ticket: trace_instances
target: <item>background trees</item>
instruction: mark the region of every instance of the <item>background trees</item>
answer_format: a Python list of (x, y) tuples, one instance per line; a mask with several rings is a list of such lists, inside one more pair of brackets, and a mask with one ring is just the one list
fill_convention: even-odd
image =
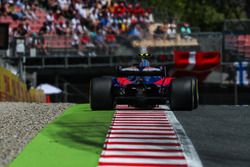
[(171, 17), (176, 19), (180, 22), (187, 22), (191, 24), (191, 26), (200, 27), (202, 31), (221, 31), (222, 29), (223, 23), (225, 19), (241, 19), (250, 18), (250, 0), (130, 0), (136, 2), (140, 2), (143, 6), (148, 7), (152, 7), (155, 14), (156, 20), (162, 20), (160, 21), (166, 20), (167, 17)]

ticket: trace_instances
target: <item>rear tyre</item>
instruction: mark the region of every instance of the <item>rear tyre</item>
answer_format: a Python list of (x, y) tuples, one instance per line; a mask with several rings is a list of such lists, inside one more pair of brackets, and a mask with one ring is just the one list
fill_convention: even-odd
[(198, 80), (194, 78), (192, 78), (192, 80), (194, 87), (194, 104), (193, 109), (197, 109), (199, 105), (199, 97), (198, 84)]
[(198, 96), (196, 95), (199, 95), (195, 93), (196, 91), (196, 86), (197, 85), (195, 80), (191, 78), (181, 78), (179, 79), (175, 79), (171, 82), (170, 93), (170, 109), (174, 111), (187, 110), (189, 111), (193, 109), (198, 106), (198, 102), (197, 100)]
[(112, 94), (112, 80), (111, 78), (103, 77), (101, 78), (95, 78), (91, 80), (90, 87), (90, 96), (89, 98), (90, 102), (90, 106), (92, 110), (110, 110), (114, 108), (114, 102)]

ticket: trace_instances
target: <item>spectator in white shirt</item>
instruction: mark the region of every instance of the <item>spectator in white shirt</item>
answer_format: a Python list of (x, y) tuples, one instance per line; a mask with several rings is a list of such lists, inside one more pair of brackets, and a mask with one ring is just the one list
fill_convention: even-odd
[(78, 10), (78, 11), (81, 17), (86, 19), (87, 17), (87, 13), (88, 15), (87, 9), (84, 7), (83, 7)]
[(66, 11), (67, 11), (70, 4), (70, 1), (68, 0), (58, 0), (58, 3), (61, 10)]
[(80, 24), (79, 16), (76, 16), (72, 18), (71, 21), (72, 29), (76, 29), (76, 26), (79, 22)]
[(29, 34), (30, 32), (31, 34), (31, 29), (29, 23), (30, 22), (25, 22), (23, 25), (24, 30)]
[(176, 25), (173, 21), (171, 24), (168, 24), (167, 35), (168, 38), (171, 39), (175, 39), (176, 37)]
[(51, 11), (50, 10), (46, 16), (46, 20), (47, 22), (52, 24), (54, 20), (53, 12)]

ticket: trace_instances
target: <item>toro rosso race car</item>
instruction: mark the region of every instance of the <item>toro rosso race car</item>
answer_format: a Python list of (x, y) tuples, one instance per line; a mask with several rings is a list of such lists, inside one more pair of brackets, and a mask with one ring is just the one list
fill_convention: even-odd
[(126, 67), (117, 67), (117, 73), (115, 77), (105, 77), (95, 78), (91, 80), (90, 87), (90, 105), (93, 110), (105, 110), (114, 109), (115, 105), (120, 104), (126, 104), (130, 106), (142, 108), (153, 108), (159, 105), (169, 105), (171, 110), (192, 110), (197, 108), (199, 102), (198, 87), (198, 83), (197, 79), (188, 77), (182, 78), (177, 78), (167, 77), (166, 68), (164, 67), (152, 67), (148, 60), (149, 54), (140, 54), (141, 60), (139, 64), (134, 66)]

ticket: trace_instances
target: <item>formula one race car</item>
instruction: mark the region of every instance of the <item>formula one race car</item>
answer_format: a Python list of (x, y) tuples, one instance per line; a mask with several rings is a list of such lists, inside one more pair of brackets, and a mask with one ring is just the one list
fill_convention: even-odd
[(113, 109), (116, 104), (125, 104), (136, 107), (141, 108), (153, 108), (159, 105), (164, 105), (168, 104), (171, 110), (192, 110), (197, 108), (199, 102), (198, 87), (198, 83), (197, 79), (188, 77), (182, 78), (177, 78), (167, 77), (166, 71), (165, 67), (151, 67), (148, 60), (149, 54), (140, 54), (141, 62), (137, 65), (132, 66), (128, 67), (117, 67), (117, 75), (114, 77), (105, 77), (95, 78), (91, 80), (90, 87), (90, 105), (93, 110), (106, 110)]

